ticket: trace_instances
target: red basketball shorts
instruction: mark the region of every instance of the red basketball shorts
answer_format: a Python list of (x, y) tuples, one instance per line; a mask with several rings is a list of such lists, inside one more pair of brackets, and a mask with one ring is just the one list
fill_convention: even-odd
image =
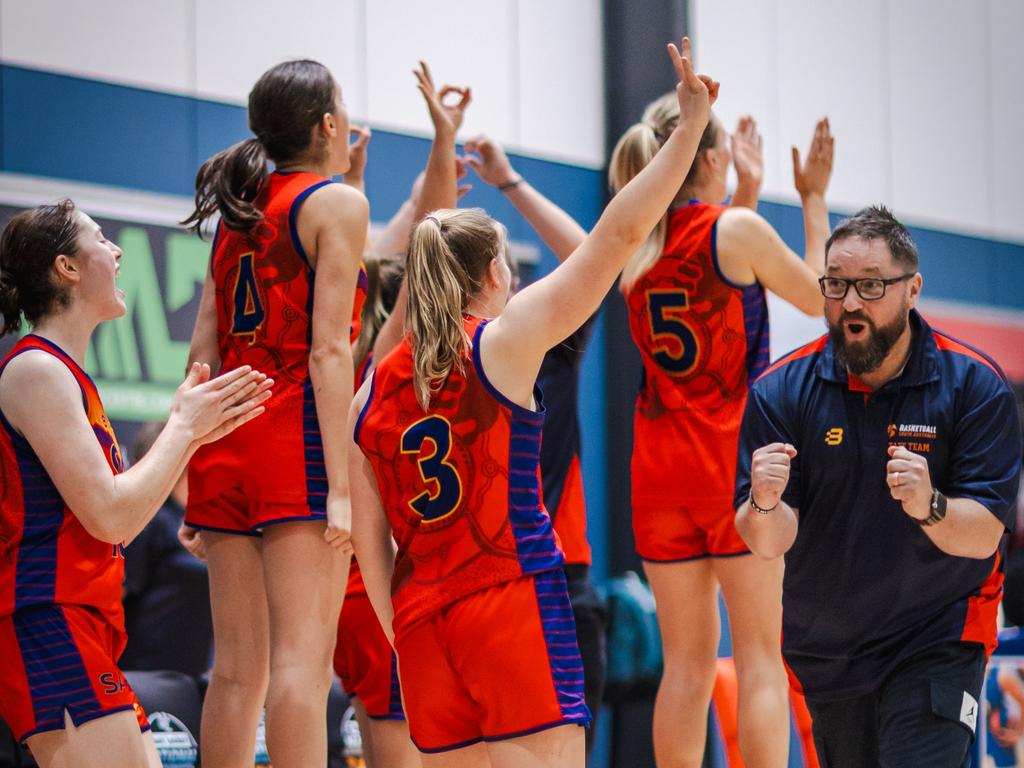
[(185, 518), (186, 524), (195, 528), (219, 532), (258, 536), (264, 527), (278, 523), (327, 519), (324, 511), (312, 511), (307, 504), (270, 502), (248, 499), (239, 486), (228, 490), (208, 500), (188, 503)]
[(115, 662), (124, 647), (124, 635), (92, 609), (73, 605), (44, 605), (22, 609), (9, 616), (0, 618), (0, 657), (3, 661), (0, 676), (0, 714), (20, 742), (39, 732), (64, 729), (66, 710), (75, 726), (122, 710), (133, 710), (143, 731), (150, 727), (134, 693)]
[(359, 699), (371, 718), (405, 720), (397, 669), (396, 656), (380, 624), (369, 599), (365, 594), (347, 594), (340, 615), (337, 639), (333, 661), (334, 669), (346, 694)]
[(718, 502), (711, 501), (685, 505), (652, 502), (639, 504), (634, 501), (632, 519), (637, 552), (642, 559), (652, 562), (677, 562), (708, 557), (725, 557), (748, 554), (749, 550), (736, 529), (732, 498)]
[(480, 741), (508, 739), (567, 724), (585, 725), (591, 720), (583, 695), (583, 670), (576, 639), (575, 625), (562, 569), (488, 588), (462, 599), (426, 621), (418, 623), (396, 636), (399, 668), (411, 738), (422, 752), (439, 752), (461, 748)]

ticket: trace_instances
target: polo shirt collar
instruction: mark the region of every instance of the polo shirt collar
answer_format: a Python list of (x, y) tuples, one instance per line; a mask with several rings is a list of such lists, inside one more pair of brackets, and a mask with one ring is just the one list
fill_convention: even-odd
[[(901, 375), (886, 384), (902, 387), (918, 386), (938, 380), (939, 375), (936, 344), (930, 327), (917, 310), (911, 309), (909, 320), (913, 333), (910, 357)], [(837, 358), (832, 340), (829, 338), (814, 368), (817, 376), (827, 381), (847, 386), (851, 391), (871, 391), (847, 371)]]

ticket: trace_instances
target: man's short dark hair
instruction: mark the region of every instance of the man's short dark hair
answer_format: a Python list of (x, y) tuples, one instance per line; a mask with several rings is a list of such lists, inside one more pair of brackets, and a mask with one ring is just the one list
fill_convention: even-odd
[(864, 208), (841, 222), (831, 234), (825, 245), (826, 256), (835, 241), (850, 237), (860, 237), (867, 240), (880, 239), (885, 241), (892, 255), (894, 262), (916, 272), (919, 267), (919, 258), (916, 246), (909, 232), (904, 225), (897, 220), (890, 210), (883, 205)]

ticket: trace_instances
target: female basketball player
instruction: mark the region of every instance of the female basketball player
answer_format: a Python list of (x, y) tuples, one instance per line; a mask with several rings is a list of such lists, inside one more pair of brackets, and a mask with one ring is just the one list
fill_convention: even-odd
[(273, 381), (243, 365), (211, 381), (209, 367), (194, 363), (174, 397), (167, 423), (148, 455), (124, 472), (120, 450), (92, 379), (82, 369), (91, 335), (99, 323), (125, 314), (124, 294), (115, 285), (123, 252), (104, 236), (99, 226), (67, 199), (15, 215), (0, 235), (0, 303), (4, 335), (20, 330), (23, 316), (33, 327), (0, 363), (0, 468), (3, 490), (0, 508), (0, 714), (43, 767), (161, 766), (149, 729), (145, 715), (115, 662), (126, 644), (121, 596), (125, 544), (138, 534), (161, 505), (197, 446), (220, 438), (262, 413)]
[[(353, 480), (355, 545), (370, 598), (395, 646), (411, 735), (427, 766), (578, 766), (584, 759), (583, 725), (589, 720), (572, 617), (562, 569), (563, 558), (542, 505), (538, 466), (543, 409), (533, 387), (545, 352), (579, 327), (594, 311), (629, 255), (640, 245), (676, 193), (691, 162), (718, 86), (692, 73), (688, 40), (683, 41), (683, 57), (672, 44), (669, 51), (680, 79), (676, 92), (682, 117), (657, 159), (611, 203), (591, 235), (563, 265), (509, 300), (510, 274), (505, 230), (479, 209), (435, 211), (415, 226), (408, 263), (410, 335), (379, 366), (356, 396), (350, 418), (359, 452), (350, 455), (350, 476)], [(392, 551), (392, 529), (398, 544), (397, 561)]]
[(328, 524), (349, 526), (344, 414), (353, 394), (352, 340), (357, 334), (365, 276), (360, 267), (368, 222), (368, 204), (361, 192), (330, 180), (349, 168), (349, 122), (338, 85), (323, 64), (303, 59), (280, 64), (265, 72), (249, 94), (249, 125), (255, 135), (206, 161), (197, 174), (196, 209), (186, 222), (198, 230), (215, 213), (221, 214), (191, 347), (191, 358), (228, 370), (252, 362), (273, 373), (280, 386), (262, 425), (253, 424), (198, 452), (190, 464), (186, 524), (201, 530), (209, 565), (215, 644), (214, 666), (204, 706), (201, 734), (202, 763), (209, 768), (251, 766), (256, 726), (265, 700), (268, 751), (276, 768), (326, 764), (327, 746), (324, 712), (332, 674), (332, 652), (349, 560), (347, 553), (327, 545)]
[[(339, 624), (333, 665), (347, 694), (352, 698), (363, 740), (363, 752), (368, 768), (412, 768), (420, 764), (418, 753), (412, 745), (404, 714), (395, 655), (367, 596), (357, 561), (353, 558)], [(428, 66), (424, 62), (416, 73), (418, 86), (427, 103), (436, 131), (426, 171), (417, 178), (409, 200), (401, 207), (374, 245), (380, 256), (406, 247), (413, 224), (428, 210), (453, 206), (467, 187), (456, 189), (457, 181), (465, 172), (464, 165), (455, 161), (455, 136), (471, 97), (469, 89), (436, 90)], [(400, 341), (405, 317), (406, 293), (399, 258), (381, 258), (367, 262), (368, 286), (361, 333), (354, 346), (358, 388), (379, 361)], [(460, 94), (460, 101), (451, 107), (442, 103), (446, 95), (454, 90)], [(344, 538), (340, 535), (332, 541), (340, 547)]]
[[(739, 743), (746, 762), (755, 766), (785, 766), (788, 754), (789, 714), (786, 678), (780, 654), (782, 560), (766, 562), (752, 556), (735, 529), (732, 505), (738, 433), (748, 385), (769, 363), (766, 287), (810, 315), (822, 315), (823, 301), (816, 281), (824, 266), (824, 244), (830, 230), (824, 196), (831, 171), (833, 142), (827, 119), (818, 122), (806, 164), (793, 148), (794, 177), (804, 208), (806, 263), (791, 251), (765, 220), (749, 208), (716, 204), (726, 198), (726, 176), (730, 161), (728, 138), (717, 118), (710, 119), (694, 163), (657, 228), (627, 264), (620, 283), (628, 306), (631, 331), (643, 359), (644, 381), (635, 413), (632, 470), (633, 527), (637, 546), (656, 600), (666, 662), (653, 716), (655, 752), (659, 768), (699, 765), (704, 751), (707, 705), (712, 692), (719, 635), (717, 585), (721, 584), (729, 614), (739, 691)], [(610, 175), (613, 188), (621, 189), (661, 152), (679, 116), (670, 95), (649, 104), (641, 121), (624, 134), (613, 152)]]

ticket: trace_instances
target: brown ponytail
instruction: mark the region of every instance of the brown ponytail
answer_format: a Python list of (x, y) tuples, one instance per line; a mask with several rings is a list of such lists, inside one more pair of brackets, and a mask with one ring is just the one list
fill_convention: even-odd
[(53, 273), (53, 263), (58, 255), (75, 256), (78, 251), (79, 220), (75, 204), (69, 199), (64, 199), (55, 204), (39, 206), (15, 215), (7, 224), (0, 236), (0, 311), (3, 317), (1, 336), (20, 331), (23, 317), (32, 325), (54, 310), (66, 306), (69, 300), (69, 291), (57, 282)]
[(199, 233), (204, 222), (218, 212), (226, 227), (234, 231), (250, 231), (262, 218), (262, 214), (253, 203), (258, 194), (266, 176), (268, 157), (259, 139), (250, 138), (236, 144), (212, 157), (202, 164), (196, 176), (195, 210), (182, 224), (192, 231)]
[(470, 301), (479, 290), (491, 260), (506, 257), (507, 241), (503, 228), (480, 208), (469, 209), (444, 209), (433, 212), (418, 223), (412, 233), (407, 264), (408, 308), (408, 324), (413, 338), (414, 382), (418, 403), (426, 410), (433, 394), (438, 391), (452, 370), (462, 371), (472, 343), (464, 329), (463, 314)]
[(313, 147), (313, 130), (326, 114), (335, 112), (339, 89), (329, 70), (318, 62), (307, 60), (282, 62), (264, 73), (253, 87), (248, 100), (249, 127), (256, 137), (245, 140), (207, 160), (199, 169), (196, 179), (195, 210), (182, 223), (192, 231), (199, 232), (204, 222), (218, 211), (229, 230), (248, 232), (263, 218), (254, 202), (266, 177), (268, 159), (278, 165), (320, 151), (322, 147)]
[[(626, 131), (616, 144), (610, 162), (609, 179), (613, 192), (617, 193), (649, 163), (677, 126), (680, 117), (677, 95), (669, 93), (650, 103), (645, 109), (641, 122), (635, 124)], [(643, 245), (633, 254), (623, 271), (620, 281), (620, 288), (625, 292), (654, 265), (663, 252), (667, 230), (668, 215), (667, 211)], [(695, 158), (680, 190), (693, 184), (699, 172), (699, 159), (703, 152), (715, 145), (718, 137), (716, 122), (711, 118), (701, 137)]]

